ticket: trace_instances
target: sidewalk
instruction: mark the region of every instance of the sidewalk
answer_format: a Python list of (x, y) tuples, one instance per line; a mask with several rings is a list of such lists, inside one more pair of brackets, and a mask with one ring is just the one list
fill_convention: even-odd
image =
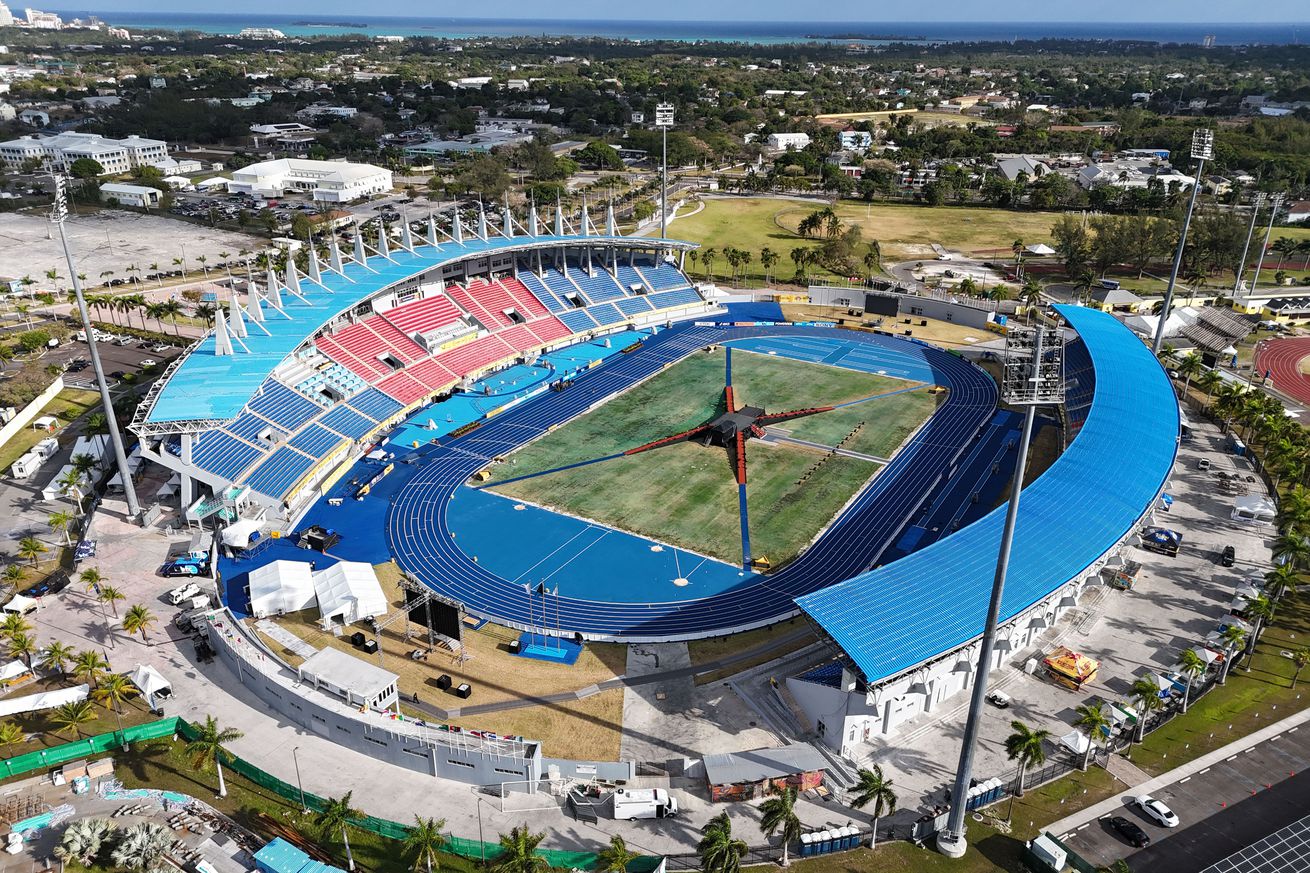
[(1310, 721), (1310, 707), (1302, 711), (1159, 776), (1134, 786), (1123, 792), (1050, 824), (1044, 830), (1063, 839), (1082, 826), (1108, 815), (1121, 811), (1128, 799), (1141, 794), (1157, 795), (1162, 788), (1175, 784), (1249, 749), (1269, 741)]

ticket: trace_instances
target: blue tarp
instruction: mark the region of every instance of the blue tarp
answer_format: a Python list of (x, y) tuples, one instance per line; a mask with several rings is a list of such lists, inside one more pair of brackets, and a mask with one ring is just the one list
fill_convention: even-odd
[[(1065, 453), (1023, 493), (1008, 577), (1000, 612), (1001, 621), (1009, 620), (1079, 575), (1133, 529), (1159, 496), (1174, 462), (1179, 431), (1179, 412), (1175, 395), (1162, 368), (1139, 339), (1109, 314), (1076, 306), (1058, 306), (1057, 310), (1081, 336), (1092, 359), (1095, 376), (1094, 398), (1085, 424)], [(974, 524), (901, 560), (796, 600), (842, 648), (871, 682), (892, 677), (928, 659), (960, 647), (982, 634), (1006, 508), (1002, 506)]]

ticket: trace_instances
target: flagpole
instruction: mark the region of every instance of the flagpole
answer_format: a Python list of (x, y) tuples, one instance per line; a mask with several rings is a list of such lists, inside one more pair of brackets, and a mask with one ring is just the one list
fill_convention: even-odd
[(556, 644), (557, 651), (562, 649), (562, 639), (560, 625), (560, 614), (559, 587), (558, 582), (553, 592), (556, 600), (556, 627), (557, 631)]

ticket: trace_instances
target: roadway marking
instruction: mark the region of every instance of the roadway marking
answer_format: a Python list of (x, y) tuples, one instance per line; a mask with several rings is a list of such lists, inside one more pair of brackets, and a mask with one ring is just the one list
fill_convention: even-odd
[(1189, 776), (1180, 780), (1179, 784), (1181, 784), (1185, 783), (1191, 779), (1193, 777)]
[(1208, 767), (1199, 772), (1198, 775), (1204, 775), (1204, 774), (1209, 772), (1211, 768)]
[(1075, 829), (1075, 831), (1080, 831), (1090, 826), (1091, 822), (1089, 822)]
[(1225, 758), (1226, 762), (1234, 760), (1237, 756), (1237, 754), (1234, 754), (1234, 755), (1226, 759)]

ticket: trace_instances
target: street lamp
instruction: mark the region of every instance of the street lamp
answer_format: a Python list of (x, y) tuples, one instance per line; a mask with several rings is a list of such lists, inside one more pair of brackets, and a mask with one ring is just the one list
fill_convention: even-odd
[(973, 689), (947, 825), (937, 836), (937, 849), (950, 858), (962, 858), (967, 848), (965, 820), (968, 793), (972, 777), (973, 762), (987, 689), (1000, 609), (1014, 535), (1027, 456), (1037, 407), (1062, 403), (1064, 388), (1062, 357), (1063, 348), (1058, 333), (1047, 345), (1041, 324), (1033, 328), (1015, 326), (1011, 324), (1006, 333), (1002, 396), (1008, 404), (1026, 408), (996, 567), (992, 592), (978, 656)]
[(299, 747), (293, 747), (293, 759), (302, 808), (302, 815), (309, 813), (305, 800), (305, 796), (299, 768), (297, 755)]
[(50, 218), (58, 226), (62, 246), (70, 276), (96, 379), (119, 474), (122, 481), (129, 516), (133, 518), (139, 516), (140, 509), (128, 466), (122, 439), (98, 351), (95, 334), (78, 274), (65, 232), (64, 223), (68, 213), (66, 183), (61, 175), (53, 174), (53, 201)]
[(1202, 181), (1205, 162), (1213, 157), (1214, 132), (1210, 130), (1199, 128), (1193, 132), (1190, 155), (1197, 161), (1195, 180), (1191, 192), (1172, 266), (1171, 272), (1152, 347), (1153, 354), (1159, 354), (1170, 309), (1193, 211)]
[(485, 850), (486, 846), (483, 835), (483, 830), (481, 808), (484, 798), (479, 794), (475, 794), (478, 822), (479, 842), (482, 866), (485, 867), (486, 863), (486, 857)]
[(661, 103), (656, 105), (655, 124), (662, 131), (662, 148), (660, 206), (661, 222), (661, 239), (667, 238), (667, 190), (668, 186), (667, 173), (667, 130), (674, 125), (674, 105), (670, 103)]

